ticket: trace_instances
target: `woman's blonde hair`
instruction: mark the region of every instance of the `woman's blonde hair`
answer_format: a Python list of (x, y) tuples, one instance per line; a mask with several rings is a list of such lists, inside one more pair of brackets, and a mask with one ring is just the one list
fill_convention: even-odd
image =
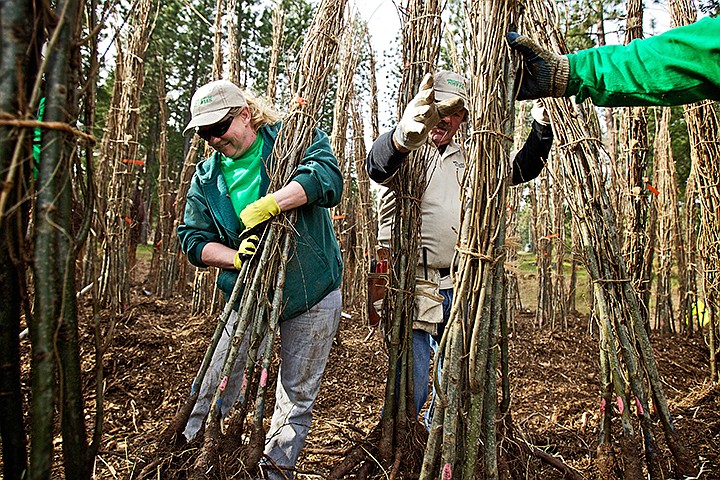
[[(251, 114), (251, 126), (256, 131), (260, 128), (266, 125), (271, 125), (277, 123), (281, 118), (280, 114), (275, 111), (273, 107), (265, 98), (256, 96), (246, 91), (242, 91), (247, 102), (249, 110)], [(229, 112), (230, 116), (236, 117), (242, 109), (242, 107), (233, 107)]]

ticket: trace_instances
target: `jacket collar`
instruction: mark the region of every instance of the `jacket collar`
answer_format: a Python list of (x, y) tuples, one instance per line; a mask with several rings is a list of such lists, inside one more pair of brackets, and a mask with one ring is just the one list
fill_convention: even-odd
[[(215, 152), (210, 156), (196, 165), (196, 173), (204, 196), (213, 215), (228, 232), (238, 236), (241, 232), (238, 216), (234, 210), (229, 195), (229, 191), (221, 170), (221, 153)], [(264, 195), (269, 185), (269, 179), (266, 168), (267, 161), (270, 156), (280, 126), (279, 122), (273, 125), (261, 127), (257, 134), (263, 135), (264, 143), (262, 154), (263, 167), (261, 173), (260, 196)]]

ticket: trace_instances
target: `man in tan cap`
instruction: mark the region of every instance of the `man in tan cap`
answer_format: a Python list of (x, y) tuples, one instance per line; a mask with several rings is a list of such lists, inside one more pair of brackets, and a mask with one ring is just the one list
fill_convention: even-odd
[[(273, 216), (292, 209), (296, 211), (293, 242), (287, 265), (280, 322), (281, 358), (274, 413), (266, 439), (264, 475), (272, 479), (293, 478), (293, 470), (309, 430), (313, 407), (342, 310), (340, 287), (343, 264), (328, 210), (339, 203), (343, 187), (343, 179), (325, 132), (315, 129), (311, 144), (290, 182), (274, 192), (268, 192), (269, 180), (267, 169), (273, 160), (271, 153), (280, 128), (279, 116), (272, 109), (231, 82), (219, 80), (200, 87), (192, 98), (191, 108), (192, 118), (184, 133), (195, 131), (215, 150), (214, 154), (198, 164), (189, 189), (183, 224), (177, 229), (183, 250), (192, 264), (201, 268), (212, 266), (221, 268), (216, 284), (227, 296), (231, 292), (243, 263), (254, 253), (258, 238), (250, 234)], [(192, 440), (207, 417), (212, 397), (220, 382), (220, 375), (238, 313), (233, 310), (200, 388), (199, 397), (184, 431), (185, 438)], [(225, 394), (220, 413), (225, 416), (238, 397), (242, 381), (248, 342), (246, 337), (231, 375), (223, 381)]]
[[(406, 107), (401, 119), (394, 129), (378, 137), (369, 152), (366, 165), (370, 178), (386, 188), (380, 201), (378, 242), (383, 247), (390, 248), (395, 213), (395, 191), (397, 187), (397, 173), (402, 163), (406, 161), (410, 151), (421, 150), (423, 157), (430, 159), (427, 168), (427, 185), (421, 200), (422, 221), (416, 285), (416, 318), (413, 325), (414, 397), (416, 412), (420, 413), (428, 397), (428, 386), (430, 351), (437, 349), (449, 316), (453, 293), (451, 274), (453, 256), (460, 225), (462, 186), (465, 169), (465, 156), (463, 147), (455, 141), (455, 136), (466, 121), (469, 107), (465, 79), (457, 73), (442, 70), (433, 75), (428, 73), (423, 80), (416, 95)], [(533, 110), (533, 126), (524, 146), (514, 158), (512, 184), (518, 184), (535, 178), (543, 168), (552, 144), (552, 131), (543, 108), (536, 106)], [(432, 405), (425, 415), (426, 426), (431, 425)]]

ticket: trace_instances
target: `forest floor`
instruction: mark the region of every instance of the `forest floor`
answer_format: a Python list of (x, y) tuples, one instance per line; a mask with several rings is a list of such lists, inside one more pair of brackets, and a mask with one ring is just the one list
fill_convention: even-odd
[[(133, 300), (125, 314), (118, 318), (111, 345), (105, 356), (105, 420), (103, 442), (93, 471), (98, 479), (134, 478), (152, 457), (159, 436), (184, 402), (213, 330), (216, 317), (191, 317), (188, 299), (161, 300), (151, 295), (141, 283), (133, 287)], [(515, 427), (530, 443), (561, 459), (587, 479), (598, 477), (595, 465), (600, 398), (597, 328), (581, 315), (567, 318), (567, 328), (538, 327), (531, 312), (522, 312), (517, 315), (510, 340), (511, 412)], [(297, 480), (322, 479), (349, 448), (364, 440), (379, 421), (383, 402), (387, 357), (380, 334), (372, 332), (356, 318), (343, 318), (314, 411), (314, 420), (298, 466)], [(665, 336), (653, 334), (652, 342), (670, 407), (679, 434), (703, 479), (720, 479), (720, 388), (707, 383), (707, 352), (701, 336)], [(83, 321), (83, 354), (87, 376), (88, 408), (92, 407), (94, 387), (91, 371), (93, 363), (92, 326)], [(543, 479), (563, 478), (559, 472), (533, 458), (528, 464), (526, 478)], [(656, 425), (658, 439), (663, 437)]]

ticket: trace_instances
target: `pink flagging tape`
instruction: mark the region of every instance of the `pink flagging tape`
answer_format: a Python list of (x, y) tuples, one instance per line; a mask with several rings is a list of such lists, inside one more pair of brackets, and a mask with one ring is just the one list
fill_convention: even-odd
[(617, 396), (617, 402), (619, 410), (619, 413), (622, 414), (624, 410), (624, 404), (622, 398), (619, 396)]
[(639, 416), (644, 416), (644, 410), (638, 398), (636, 396), (635, 399), (637, 410)]
[(268, 373), (266, 368), (263, 368), (262, 373), (261, 371), (260, 386), (264, 388), (266, 386), (267, 382)]
[(446, 463), (443, 468), (441, 478), (443, 480), (451, 480), (452, 478), (452, 472), (451, 465), (447, 463)]
[(228, 376), (225, 376), (220, 383), (219, 388), (220, 391), (224, 391), (226, 387), (228, 380)]

